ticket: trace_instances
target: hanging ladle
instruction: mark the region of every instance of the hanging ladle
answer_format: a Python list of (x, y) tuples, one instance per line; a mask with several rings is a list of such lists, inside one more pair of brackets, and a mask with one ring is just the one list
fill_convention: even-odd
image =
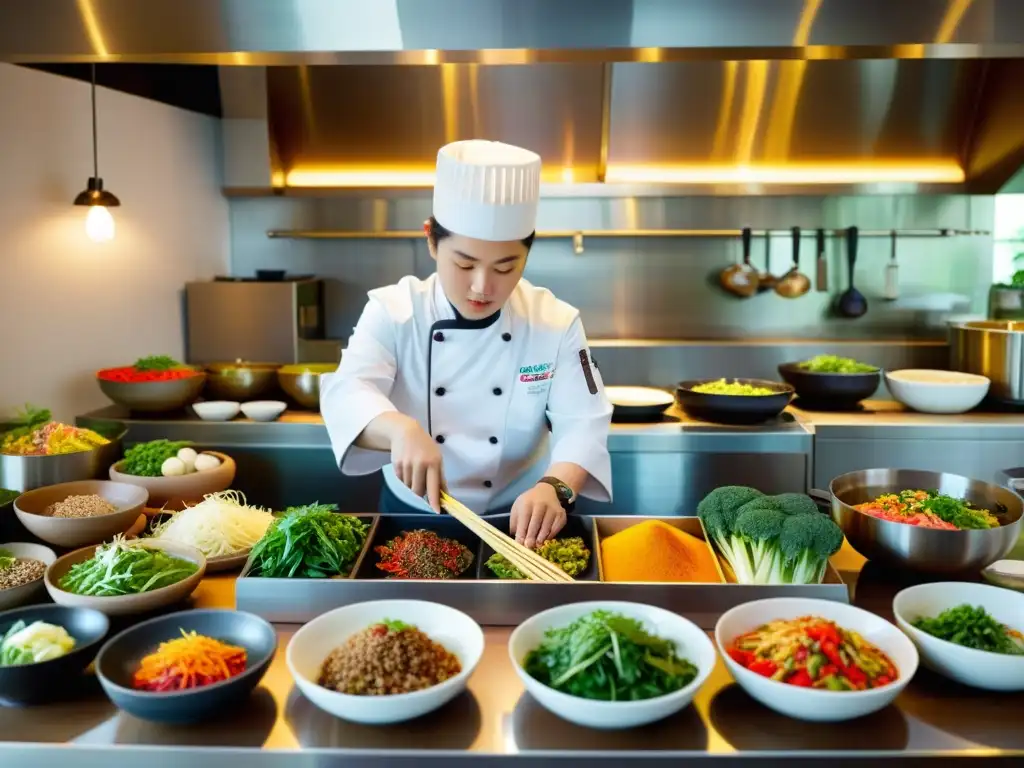
[(765, 270), (759, 273), (757, 283), (757, 293), (763, 293), (769, 291), (775, 288), (778, 282), (778, 278), (771, 273), (771, 258), (770, 254), (771, 246), (771, 235), (770, 230), (765, 230)]
[(775, 288), (776, 292), (780, 295), (787, 298), (795, 298), (803, 296), (810, 290), (811, 284), (809, 278), (800, 272), (799, 263), (799, 257), (801, 238), (801, 232), (800, 227), (795, 226), (791, 228), (793, 245), (793, 263), (791, 268), (779, 281)]
[(741, 298), (748, 298), (758, 291), (758, 275), (757, 271), (750, 262), (752, 232), (751, 228), (743, 228), (742, 233), (743, 262), (739, 264), (733, 264), (722, 271), (719, 278), (721, 286), (727, 291)]
[(867, 312), (868, 306), (867, 301), (863, 294), (857, 290), (854, 284), (854, 275), (858, 242), (858, 229), (855, 225), (846, 229), (848, 272), (848, 289), (840, 295), (836, 304), (836, 308), (839, 315), (849, 318), (857, 318), (862, 316)]

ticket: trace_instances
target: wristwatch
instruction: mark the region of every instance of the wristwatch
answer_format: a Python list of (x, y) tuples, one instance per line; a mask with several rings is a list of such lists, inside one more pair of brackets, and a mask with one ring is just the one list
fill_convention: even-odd
[(573, 511), (575, 504), (575, 494), (572, 488), (557, 478), (552, 476), (546, 476), (537, 481), (552, 486), (555, 490), (560, 503), (563, 509), (568, 513)]

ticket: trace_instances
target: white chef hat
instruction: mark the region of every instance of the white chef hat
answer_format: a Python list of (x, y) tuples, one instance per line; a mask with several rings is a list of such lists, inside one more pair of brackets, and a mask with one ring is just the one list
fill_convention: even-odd
[(433, 198), (433, 214), (438, 223), (454, 233), (472, 238), (498, 242), (524, 239), (535, 231), (540, 185), (541, 157), (534, 152), (505, 143), (480, 140), (466, 140), (449, 144), (439, 149)]

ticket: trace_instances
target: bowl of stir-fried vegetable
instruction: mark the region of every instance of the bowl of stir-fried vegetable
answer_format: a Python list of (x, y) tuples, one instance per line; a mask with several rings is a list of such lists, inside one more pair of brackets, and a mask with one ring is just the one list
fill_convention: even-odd
[(839, 525), (851, 546), (868, 559), (882, 562), (892, 567), (929, 573), (976, 573), (1006, 555), (1016, 543), (1021, 532), (1024, 501), (1014, 490), (958, 475), (907, 469), (883, 469), (879, 468), (847, 473), (837, 477), (829, 484), (832, 519)]
[(847, 410), (855, 408), (859, 402), (872, 396), (880, 385), (881, 373), (877, 367), (851, 359), (828, 355), (819, 355), (804, 361), (785, 363), (778, 366), (780, 376), (795, 389), (800, 405), (817, 410)]
[(23, 491), (66, 482), (98, 478), (105, 475), (109, 466), (121, 455), (122, 441), (126, 428), (122, 422), (111, 420), (87, 420), (74, 426), (53, 420), (51, 412), (46, 409), (27, 406), (16, 414), (0, 419), (0, 488)]
[(898, 593), (893, 602), (893, 611), (898, 625), (917, 646), (923, 664), (941, 674), (965, 685), (995, 691), (1024, 691), (1024, 595), (994, 586), (964, 582), (934, 582), (906, 588)]
[(715, 626), (715, 639), (728, 669), (735, 680), (750, 696), (766, 706), (788, 717), (817, 722), (838, 722), (865, 716), (888, 706), (908, 684), (918, 668), (918, 654), (913, 643), (895, 625), (868, 611), (838, 602), (806, 598), (774, 598), (741, 604), (723, 614)]

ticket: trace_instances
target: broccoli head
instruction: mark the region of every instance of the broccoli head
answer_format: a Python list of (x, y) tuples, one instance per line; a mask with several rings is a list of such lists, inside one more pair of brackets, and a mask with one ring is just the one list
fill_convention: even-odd
[(805, 494), (797, 493), (783, 493), (770, 497), (777, 501), (780, 506), (781, 511), (788, 515), (795, 515), (812, 514), (817, 515), (821, 514), (816, 502), (810, 497)]
[(796, 584), (816, 584), (822, 582), (829, 557), (834, 554), (841, 548), (844, 538), (842, 530), (829, 518), (819, 513), (814, 515), (796, 515), (788, 517), (783, 527), (779, 542), (784, 564), (785, 582)]
[(750, 575), (752, 583), (775, 583), (773, 576), (784, 564), (778, 545), (779, 539), (788, 516), (777, 508), (779, 504), (771, 497), (764, 496), (753, 500), (741, 507), (733, 529), (733, 537), (743, 543), (749, 562)]
[(754, 488), (742, 486), (722, 486), (713, 490), (704, 497), (697, 507), (697, 514), (702, 520), (709, 531), (714, 535), (727, 535), (731, 533), (733, 525), (740, 508), (753, 499), (765, 496), (761, 492)]

